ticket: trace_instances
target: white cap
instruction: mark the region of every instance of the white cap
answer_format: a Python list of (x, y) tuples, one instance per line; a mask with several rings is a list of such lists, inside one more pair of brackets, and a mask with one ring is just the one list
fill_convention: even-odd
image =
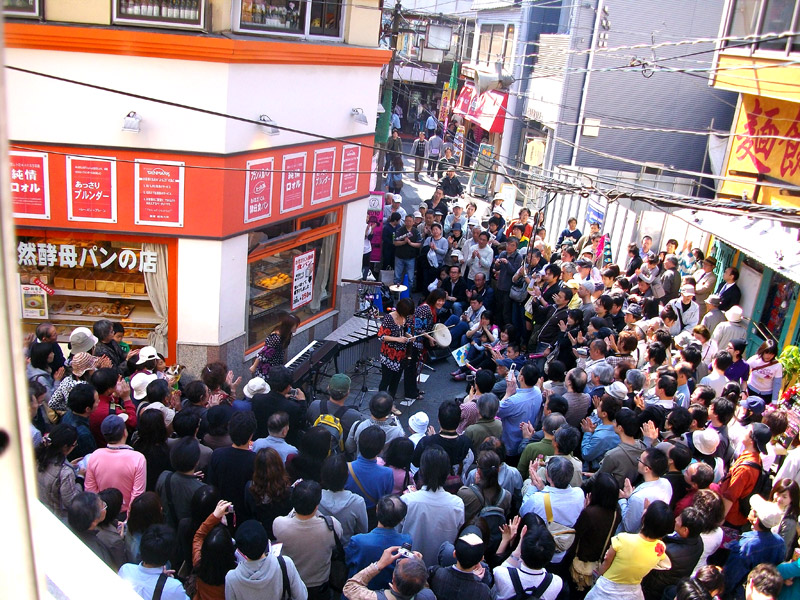
[(149, 410), (160, 410), (164, 418), (165, 425), (168, 426), (172, 423), (175, 415), (175, 411), (173, 409), (166, 407), (163, 403), (159, 402), (155, 402), (149, 404), (145, 407), (143, 412)]
[(424, 412), (421, 411), (416, 413), (409, 418), (408, 424), (410, 429), (416, 433), (425, 433), (429, 425), (429, 419), (428, 415)]
[(140, 351), (138, 357), (137, 365), (141, 365), (151, 360), (156, 360), (159, 358), (158, 354), (156, 350), (153, 346), (144, 346)]
[(253, 377), (245, 386), (243, 392), (245, 397), (252, 399), (257, 394), (265, 394), (269, 392), (271, 388), (262, 377)]

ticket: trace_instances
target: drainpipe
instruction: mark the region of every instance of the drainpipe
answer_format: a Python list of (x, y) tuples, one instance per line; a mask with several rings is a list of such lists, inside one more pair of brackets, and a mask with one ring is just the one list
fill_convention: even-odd
[(577, 121), (578, 125), (576, 129), (576, 133), (574, 142), (575, 146), (573, 150), (571, 166), (576, 166), (580, 143), (581, 135), (585, 113), (585, 108), (594, 60), (595, 56), (595, 52), (605, 0), (598, 0), (598, 5), (596, 11), (596, 15), (594, 27), (592, 34), (591, 47), (592, 51), (589, 55), (581, 98), (579, 108), (579, 113)]

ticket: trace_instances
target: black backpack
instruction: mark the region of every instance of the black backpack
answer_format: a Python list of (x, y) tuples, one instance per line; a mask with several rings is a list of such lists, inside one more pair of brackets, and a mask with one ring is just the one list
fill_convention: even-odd
[(508, 571), (515, 593), (514, 600), (532, 599), (536, 600), (540, 599), (542, 595), (549, 587), (553, 579), (553, 575), (547, 571), (543, 580), (538, 586), (525, 589), (521, 582), (517, 568), (508, 567)]
[(484, 555), (493, 557), (502, 539), (501, 527), (507, 523), (507, 521), (504, 510), (500, 506), (509, 493), (506, 489), (502, 488), (495, 504), (488, 503), (480, 488), (475, 483), (468, 486), (481, 503), (482, 507), (475, 519), (484, 519), (488, 526), (490, 534), (490, 539)]
[(763, 469), (762, 465), (751, 461), (744, 461), (743, 466), (754, 468), (758, 470), (759, 474), (754, 486), (750, 491), (738, 500), (739, 511), (743, 515), (748, 515), (751, 509), (750, 504), (750, 498), (755, 495), (760, 495), (765, 499), (769, 498), (772, 488), (772, 475)]

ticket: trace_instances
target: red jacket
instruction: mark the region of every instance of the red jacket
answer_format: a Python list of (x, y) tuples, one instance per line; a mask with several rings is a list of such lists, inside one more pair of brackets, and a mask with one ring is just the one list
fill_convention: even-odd
[[(128, 399), (124, 401), (124, 404), (120, 405), (120, 400), (111, 395), (100, 395), (98, 405), (91, 413), (89, 417), (89, 427), (96, 441), (98, 448), (106, 447), (107, 443), (101, 432), (101, 423), (109, 414), (120, 414), (125, 413), (129, 416), (126, 425), (130, 434), (136, 427), (137, 423), (136, 411), (132, 401)], [(112, 411), (112, 404), (114, 408)]]

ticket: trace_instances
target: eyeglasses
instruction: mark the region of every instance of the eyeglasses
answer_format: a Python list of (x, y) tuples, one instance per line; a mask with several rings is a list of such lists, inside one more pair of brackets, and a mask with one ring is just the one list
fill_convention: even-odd
[(638, 464), (639, 463), (646, 467), (646, 468), (650, 468), (648, 464), (643, 460), (640, 457), (638, 460)]
[(102, 511), (106, 511), (107, 510), (107, 506), (106, 502), (102, 502)]

